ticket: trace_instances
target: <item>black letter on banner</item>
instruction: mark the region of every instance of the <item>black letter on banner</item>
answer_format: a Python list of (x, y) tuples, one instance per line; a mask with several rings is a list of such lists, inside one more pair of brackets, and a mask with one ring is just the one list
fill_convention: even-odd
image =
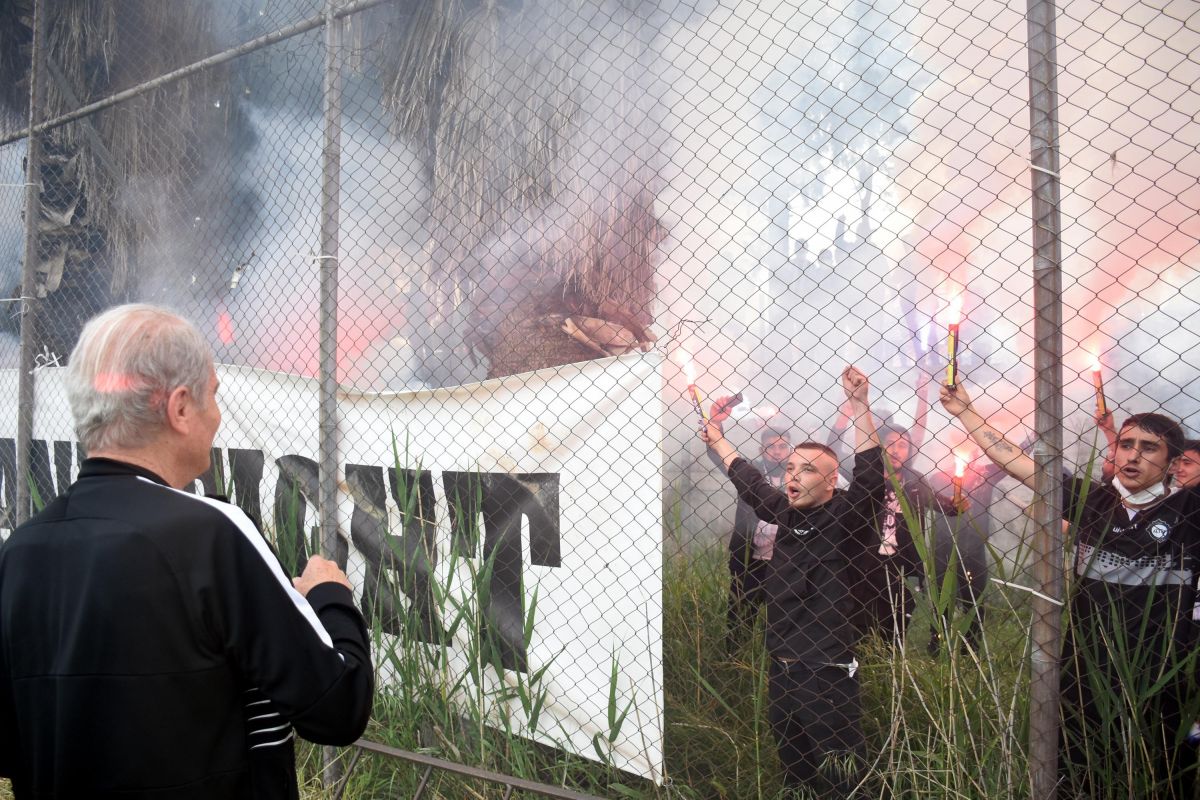
[(32, 481), (31, 501), (32, 505), (32, 512), (36, 513), (56, 496), (52, 477), (48, 443), (43, 440), (32, 440), (30, 454), (30, 470)]
[[(217, 480), (218, 469), (222, 468), (220, 474), (224, 474), (222, 466), (223, 462), (222, 452), (220, 448), (212, 448), (210, 452), (210, 466), (199, 478), (205, 496), (227, 499), (226, 488), (221, 481)], [(194, 480), (183, 487), (184, 491), (194, 493)]]
[[(199, 477), (206, 495), (222, 497), (233, 501), (257, 524), (261, 527), (261, 503), (260, 488), (264, 470), (264, 455), (260, 450), (230, 448), (228, 452), (229, 460), (229, 472), (219, 469), (223, 464), (221, 448), (212, 448), (210, 468)], [(217, 481), (218, 473), (224, 477), (224, 483)], [(227, 495), (232, 490), (232, 499)]]
[(403, 562), (399, 564), (401, 585), (415, 612), (419, 640), (431, 643), (441, 643), (445, 639), (438, 615), (433, 589), (434, 569), (436, 562), (436, 526), (435, 499), (432, 474), (427, 471), (389, 468), (388, 475), (393, 499), (399, 508), (403, 522), (402, 539)]
[(545, 566), (559, 566), (561, 562), (557, 474), (521, 474), (515, 475), (447, 472), (443, 475), (453, 531), (453, 544), (458, 554), (475, 558), (478, 539), (478, 519), (481, 510), (485, 529), (483, 559), (491, 562), (490, 578), (478, 588), (478, 596), (486, 600), (480, 634), (484, 647), (493, 647), (501, 664), (508, 669), (527, 671), (527, 653), (524, 635), (523, 571), (520, 535), (522, 518), (529, 518), (532, 563)]
[(230, 471), (234, 494), (234, 500), (239, 507), (261, 527), (261, 483), (264, 471), (265, 458), (263, 452), (258, 450), (229, 448)]
[[(30, 449), (31, 511), (37, 512), (59, 494), (60, 488), (64, 489), (70, 484), (73, 465), (72, 458), (73, 442), (57, 441), (53, 442), (54, 460), (52, 470), (49, 443), (43, 440), (32, 440)], [(0, 478), (4, 484), (4, 502), (0, 514), (0, 527), (13, 527), (16, 521), (12, 516), (15, 505), (17, 482), (15, 441), (11, 439), (0, 439)]]
[[(306, 524), (306, 502), (317, 508), (319, 493), (318, 465), (310, 458), (290, 454), (276, 460), (279, 473), (276, 489), (274, 514), (277, 542), (277, 551), (285, 570), (295, 570), (292, 574), (299, 575), (307, 563), (309, 552)], [(334, 560), (344, 570), (347, 562), (348, 545), (339, 534)]]
[[(408, 634), (420, 641), (438, 643), (440, 630), (430, 591), (431, 568), (416, 527), (416, 522), (403, 513), (405, 529), (400, 537), (389, 534), (388, 516), (382, 467), (358, 465), (346, 465), (346, 482), (355, 505), (351, 525), (351, 539), (368, 564), (363, 593), (364, 614), (371, 620), (378, 619), (384, 631), (397, 635)], [(403, 508), (403, 493), (396, 485), (395, 469), (389, 471), (394, 495)], [(428, 486), (426, 501), (432, 507), (432, 481), (427, 472), (422, 483)], [(405, 615), (399, 601), (401, 593), (409, 599), (409, 612)], [(414, 495), (412, 505), (419, 507), (419, 500)], [(406, 615), (411, 625), (405, 624)]]
[(15, 505), (16, 493), (16, 457), (15, 440), (10, 438), (0, 438), (0, 478), (3, 482), (3, 494), (4, 502), (2, 527), (9, 529), (14, 528), (16, 523)]
[(75, 465), (74, 458), (74, 443), (70, 441), (54, 441), (54, 450), (55, 478), (59, 494), (71, 484)]

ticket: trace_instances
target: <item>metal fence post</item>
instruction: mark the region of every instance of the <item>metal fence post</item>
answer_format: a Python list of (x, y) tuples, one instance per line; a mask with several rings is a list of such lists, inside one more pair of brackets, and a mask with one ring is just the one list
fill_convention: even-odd
[(1031, 664), (1029, 758), (1032, 799), (1049, 800), (1057, 796), (1061, 611), (1063, 583), (1062, 486), (1063, 407), (1062, 392), (1062, 301), (1060, 196), (1056, 70), (1055, 7), (1053, 0), (1029, 0), (1027, 7), (1031, 135), (1032, 232), (1035, 318), (1035, 426), (1038, 440), (1034, 455), (1036, 465), (1034, 518), (1036, 527), (1034, 578), (1041, 596), (1034, 595)]
[[(341, 82), (340, 67), (342, 22), (335, 17), (336, 0), (325, 0), (325, 65), (323, 85), (324, 129), (321, 204), (321, 237), (319, 263), (320, 284), (319, 371), (319, 478), (321, 549), (323, 557), (336, 559), (338, 539), (337, 518), (337, 408), (338, 298), (341, 107)], [(325, 746), (323, 778), (327, 786), (333, 786), (341, 774), (335, 748)]]
[(24, 255), (19, 303), (20, 313), (20, 336), (16, 457), (16, 507), (15, 524), (19, 524), (29, 517), (31, 509), (31, 454), (36, 378), (34, 374), (37, 300), (36, 295), (36, 271), (38, 264), (38, 237), (40, 210), (40, 140), (32, 131), (41, 114), (44, 95), (45, 8), (42, 2), (35, 0), (33, 7), (33, 35), (31, 49), (29, 118), (29, 133), (27, 139), (25, 183)]

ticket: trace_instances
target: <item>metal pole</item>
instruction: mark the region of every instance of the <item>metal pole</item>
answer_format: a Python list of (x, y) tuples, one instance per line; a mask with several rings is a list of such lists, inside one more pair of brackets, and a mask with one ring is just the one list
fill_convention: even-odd
[[(16, 458), (16, 512), (14, 525), (25, 521), (31, 513), (31, 452), (35, 394), (35, 361), (36, 315), (38, 307), (36, 271), (38, 264), (38, 223), (40, 216), (40, 141), (38, 135), (30, 135), (27, 140), (25, 190), (24, 249), (20, 302), (20, 337)], [(44, 97), (44, 83), (45, 8), (42, 2), (35, 0), (33, 10), (30, 75), (29, 126), (31, 131), (40, 115)]]
[[(337, 507), (337, 422), (338, 280), (340, 176), (341, 88), (340, 62), (342, 47), (342, 24), (335, 16), (336, 0), (326, 0), (325, 15), (324, 128), (321, 216), (321, 237), (319, 263), (320, 284), (319, 377), (319, 509), (322, 555), (333, 560), (338, 550)], [(341, 771), (335, 748), (324, 747), (324, 786), (336, 786)]]
[(1060, 194), (1056, 70), (1055, 3), (1051, 0), (1027, 0), (1031, 138), (1032, 232), (1035, 317), (1035, 423), (1037, 442), (1033, 455), (1036, 463), (1034, 521), (1036, 526), (1034, 578), (1042, 597), (1034, 595), (1031, 661), (1029, 761), (1032, 799), (1053, 800), (1057, 795), (1061, 632), (1063, 580), (1062, 491), (1062, 303)]

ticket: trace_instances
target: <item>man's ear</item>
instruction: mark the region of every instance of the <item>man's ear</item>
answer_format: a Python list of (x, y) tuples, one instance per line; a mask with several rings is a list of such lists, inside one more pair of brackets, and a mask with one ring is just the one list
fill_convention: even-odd
[(194, 399), (187, 387), (183, 386), (174, 389), (167, 395), (165, 403), (165, 413), (167, 425), (170, 429), (178, 433), (185, 434), (189, 432), (194, 411)]

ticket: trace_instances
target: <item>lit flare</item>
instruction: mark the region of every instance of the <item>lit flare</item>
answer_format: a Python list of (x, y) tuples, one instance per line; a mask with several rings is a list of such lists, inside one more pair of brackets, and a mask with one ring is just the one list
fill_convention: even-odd
[(703, 407), (703, 399), (696, 385), (696, 376), (694, 363), (692, 358), (686, 350), (680, 349), (679, 359), (688, 382), (687, 389), (689, 395), (702, 424), (707, 423), (709, 418)]
[(956, 508), (961, 505), (963, 497), (963, 482), (967, 460), (956, 452), (954, 455), (954, 474), (953, 478), (954, 498), (954, 504)]
[(1093, 384), (1095, 389), (1095, 394), (1096, 410), (1097, 416), (1101, 417), (1107, 415), (1107, 408), (1104, 390), (1102, 373), (1100, 360), (1098, 354), (1091, 352), (1091, 368)]

